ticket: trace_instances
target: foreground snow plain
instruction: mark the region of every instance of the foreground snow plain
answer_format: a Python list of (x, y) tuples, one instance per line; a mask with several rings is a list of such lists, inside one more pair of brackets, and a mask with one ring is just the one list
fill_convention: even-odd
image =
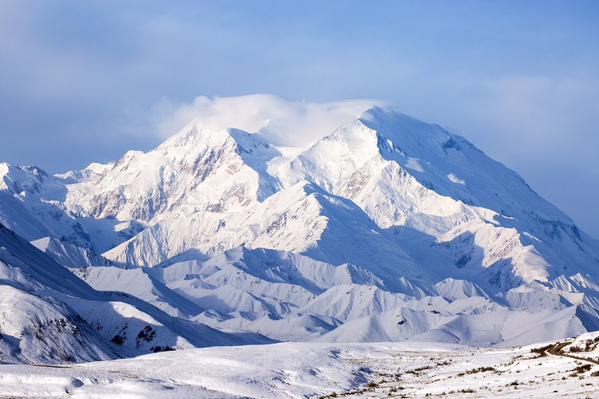
[(337, 344), (313, 343), (295, 343), (182, 350), (142, 356), (134, 359), (86, 363), (63, 366), (0, 365), (0, 397), (23, 398), (41, 397), (48, 398), (322, 398), (345, 397), (352, 398), (425, 397), (476, 398), (496, 397), (515, 398), (546, 398), (553, 397), (576, 398), (599, 398), (599, 365), (593, 362), (599, 360), (599, 333), (582, 335), (558, 351), (552, 351), (554, 343), (550, 343), (550, 349), (538, 353), (533, 350), (543, 344), (507, 349), (475, 349), (447, 344), (415, 343)]

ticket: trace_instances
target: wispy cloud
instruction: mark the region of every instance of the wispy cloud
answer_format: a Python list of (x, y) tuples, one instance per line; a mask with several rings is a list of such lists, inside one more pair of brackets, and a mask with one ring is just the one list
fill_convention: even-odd
[(189, 123), (197, 123), (208, 129), (238, 128), (253, 133), (259, 133), (275, 144), (287, 146), (305, 146), (330, 133), (338, 127), (358, 118), (366, 110), (374, 105), (382, 105), (383, 101), (373, 100), (350, 100), (331, 102), (288, 101), (276, 96), (264, 94), (242, 96), (209, 98), (204, 96), (197, 97), (190, 103), (175, 103), (165, 99), (157, 104), (154, 110), (156, 129), (165, 138), (177, 132)]

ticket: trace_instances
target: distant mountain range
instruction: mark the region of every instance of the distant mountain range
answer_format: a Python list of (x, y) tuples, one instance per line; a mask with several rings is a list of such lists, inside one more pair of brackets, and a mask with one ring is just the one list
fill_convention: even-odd
[[(280, 100), (262, 96), (241, 97), (237, 104), (247, 110), (266, 99), (273, 117), (260, 128), (247, 131), (234, 121), (222, 121), (217, 127), (199, 117), (151, 152), (130, 151), (113, 164), (93, 164), (82, 170), (52, 176), (37, 167), (0, 164), (0, 261), (3, 316), (0, 322), (0, 359), (33, 363), (111, 358), (185, 347), (290, 341), (350, 342), (411, 340), (447, 342), (478, 346), (517, 345), (572, 336), (599, 329), (599, 243), (578, 229), (570, 218), (531, 189), (517, 174), (484, 154), (465, 139), (437, 125), (424, 123), (384, 106), (368, 104), (335, 128), (299, 146), (300, 137), (286, 143), (284, 138), (307, 129), (302, 117), (281, 119)], [(284, 134), (275, 127), (285, 125)]]

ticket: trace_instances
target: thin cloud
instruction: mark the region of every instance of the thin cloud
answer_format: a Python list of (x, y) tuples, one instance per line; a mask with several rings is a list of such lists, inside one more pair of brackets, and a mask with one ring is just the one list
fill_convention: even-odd
[(191, 103), (176, 103), (165, 98), (156, 105), (153, 111), (155, 128), (164, 138), (177, 132), (192, 121), (208, 129), (238, 128), (253, 133), (259, 133), (278, 145), (293, 146), (304, 146), (330, 133), (336, 128), (358, 117), (366, 110), (374, 105), (383, 105), (384, 101), (374, 100), (348, 100), (322, 103), (302, 101), (288, 101), (274, 95), (259, 94), (243, 96), (211, 98), (203, 96), (196, 97)]

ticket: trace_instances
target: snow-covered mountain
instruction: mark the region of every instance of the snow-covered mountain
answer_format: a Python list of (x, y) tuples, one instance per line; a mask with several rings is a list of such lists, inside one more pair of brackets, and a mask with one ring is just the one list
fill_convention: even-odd
[(43, 252), (0, 224), (0, 306), (2, 310), (0, 320), (0, 357), (1, 361), (35, 363), (59, 363), (73, 361), (86, 361), (125, 357), (162, 350), (222, 344), (227, 345), (269, 341), (258, 336), (225, 334), (200, 323), (193, 323), (178, 319), (135, 297), (109, 289), (100, 293), (74, 275)]
[[(189, 336), (213, 336), (218, 329), (233, 341), (241, 339), (348, 341), (429, 340), (475, 345), (513, 345), (570, 336), (599, 328), (599, 243), (580, 231), (571, 219), (532, 190), (517, 174), (484, 154), (465, 139), (437, 125), (421, 122), (382, 105), (365, 102), (326, 104), (290, 103), (266, 95), (230, 99), (236, 113), (199, 117), (155, 149), (146, 153), (131, 150), (113, 164), (93, 164), (82, 170), (51, 176), (38, 168), (0, 164), (0, 222), (9, 227), (99, 291), (121, 291), (140, 302), (129, 306), (146, 306), (163, 314), (165, 329), (172, 322), (183, 330), (172, 332), (195, 346)], [(182, 333), (208, 327), (212, 330), (198, 335)], [(104, 316), (96, 308), (93, 321), (102, 322)]]

